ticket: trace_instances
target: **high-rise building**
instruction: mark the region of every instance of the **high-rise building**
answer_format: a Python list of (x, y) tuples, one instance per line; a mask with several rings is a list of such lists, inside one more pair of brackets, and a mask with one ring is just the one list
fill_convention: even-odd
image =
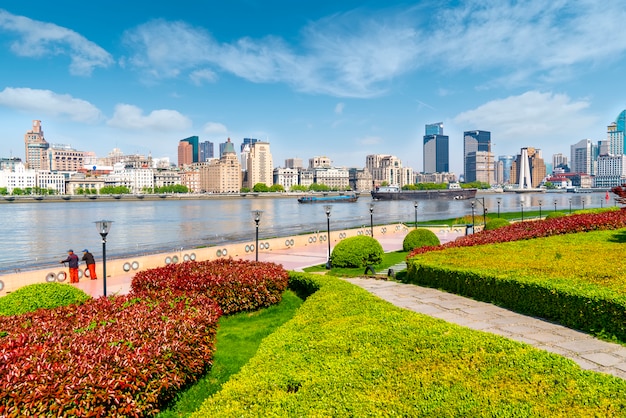
[(200, 181), (201, 189), (208, 192), (219, 193), (235, 193), (241, 191), (242, 181), (242, 174), (241, 165), (237, 158), (234, 144), (230, 143), (230, 137), (227, 141), (220, 159), (214, 159), (200, 169)]
[(214, 158), (214, 145), (212, 142), (208, 141), (204, 141), (199, 144), (199, 161), (197, 162), (204, 162), (208, 161), (213, 158)]
[(376, 187), (380, 186), (384, 183), (395, 186), (401, 187), (412, 184), (414, 183), (413, 174), (413, 170), (408, 167), (403, 167), (401, 160), (395, 156), (379, 154), (366, 155), (366, 167), (372, 178), (373, 183), (372, 186)]
[(248, 156), (247, 163), (246, 183), (248, 188), (251, 189), (258, 183), (262, 183), (270, 187), (273, 185), (273, 163), (272, 156), (270, 152), (270, 144), (267, 142), (258, 141), (250, 145), (250, 152)]
[(194, 163), (199, 162), (199, 137), (197, 136), (190, 136), (192, 137), (185, 138), (179, 141), (181, 142), (185, 142), (189, 143), (192, 147), (192, 161), (190, 162)]
[(27, 132), (24, 137), (25, 149), (25, 166), (29, 169), (39, 170), (41, 169), (46, 170), (48, 166), (47, 159), (47, 152), (49, 145), (45, 139), (40, 120), (33, 120), (33, 125), (31, 130)]
[(584, 139), (571, 146), (571, 172), (591, 175), (595, 174), (595, 161), (594, 154), (597, 154), (597, 149), (590, 139)]
[(490, 184), (495, 184), (494, 154), (488, 151), (472, 151), (465, 157), (466, 166), (466, 170), (465, 182), (480, 182)]
[[(470, 170), (469, 163), (469, 159), (470, 153), (481, 152), (488, 152), (487, 157), (489, 157), (491, 150), (491, 133), (488, 131), (475, 130), (464, 132), (464, 177), (466, 182), (477, 181), (477, 177), (486, 178), (494, 178), (489, 172), (493, 171), (493, 165), (495, 162), (493, 156), (480, 164), (481, 168), (484, 165), (486, 173), (481, 173), (479, 177), (475, 171), (478, 166), (476, 164), (476, 153), (472, 158), (472, 167), (474, 171)], [(479, 153), (479, 160), (482, 158)], [(482, 182), (486, 180), (478, 180)]]
[(449, 172), (449, 137), (443, 134), (443, 122), (433, 124), (427, 124), (425, 131), (426, 135), (423, 137), (424, 145), (423, 157), (424, 173)]
[(51, 171), (57, 171), (76, 172), (82, 170), (84, 167), (84, 152), (75, 150), (69, 145), (54, 144), (49, 147), (47, 160), (49, 165), (45, 168), (41, 168)]
[(184, 140), (180, 140), (178, 147), (178, 166), (181, 167), (187, 165), (191, 165), (193, 162), (193, 148), (192, 144)]
[(303, 162), (301, 158), (290, 158), (285, 160), (285, 166), (286, 168), (297, 169), (302, 169), (303, 167)]
[(496, 172), (497, 174), (495, 179), (497, 184), (507, 184), (511, 183), (511, 169), (514, 159), (514, 157), (510, 155), (502, 155), (498, 157), (497, 169)]
[(626, 110), (623, 110), (618, 116), (614, 122), (610, 124), (607, 128), (607, 138), (609, 142), (609, 155), (619, 155), (624, 154), (625, 147), (624, 143), (626, 139), (625, 133), (626, 127)]

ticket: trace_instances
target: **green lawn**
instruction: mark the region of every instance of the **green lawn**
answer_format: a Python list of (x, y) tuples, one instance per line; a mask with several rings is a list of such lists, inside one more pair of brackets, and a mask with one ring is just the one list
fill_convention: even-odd
[(211, 370), (195, 384), (179, 394), (176, 402), (167, 409), (159, 414), (160, 417), (178, 417), (185, 416), (198, 409), (206, 398), (219, 391), (224, 383), (254, 356), (263, 339), (274, 332), (280, 326), (291, 319), (303, 301), (292, 292), (288, 290), (283, 295), (283, 299), (279, 304), (254, 312), (245, 312), (223, 317), (219, 320), (219, 327), (217, 335), (217, 348)]

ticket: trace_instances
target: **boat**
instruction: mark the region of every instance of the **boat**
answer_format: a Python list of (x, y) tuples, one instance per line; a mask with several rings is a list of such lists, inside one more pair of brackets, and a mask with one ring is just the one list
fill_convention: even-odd
[(299, 197), (298, 200), (299, 203), (349, 203), (356, 202), (359, 196), (352, 194), (348, 195), (324, 196), (312, 196), (310, 195)]
[(461, 200), (472, 199), (476, 196), (477, 188), (461, 188), (458, 184), (445, 189), (411, 190), (403, 190), (396, 186), (382, 186), (371, 192), (372, 199), (385, 201), (388, 200)]

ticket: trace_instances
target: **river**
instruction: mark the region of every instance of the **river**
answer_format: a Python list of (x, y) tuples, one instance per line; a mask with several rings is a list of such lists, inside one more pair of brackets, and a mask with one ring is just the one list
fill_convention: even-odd
[[(100, 258), (103, 244), (94, 222), (103, 219), (114, 221), (107, 239), (107, 257), (132, 256), (184, 248), (215, 245), (226, 242), (237, 242), (255, 239), (255, 225), (250, 211), (263, 210), (259, 227), (259, 238), (294, 235), (319, 230), (327, 230), (327, 220), (323, 205), (298, 203), (296, 197), (266, 198), (249, 197), (238, 199), (159, 200), (156, 201), (126, 200), (76, 202), (69, 201), (55, 202), (5, 203), (0, 206), (0, 272), (36, 268), (56, 262), (66, 257), (66, 251), (71, 248), (80, 255), (84, 247)], [(614, 205), (613, 195), (607, 201), (604, 193), (540, 193), (518, 194), (512, 193), (484, 194), (478, 193), (474, 208), (477, 224), (482, 216), (483, 199), (490, 216), (495, 216), (498, 210), (505, 212), (520, 211), (522, 202), (524, 210), (539, 210), (539, 202), (544, 213), (557, 209), (566, 212), (578, 209)], [(355, 203), (339, 203), (332, 206), (330, 221), (331, 231), (370, 224), (370, 196), (363, 196)], [(441, 219), (461, 218), (472, 213), (470, 200), (435, 200), (418, 202), (417, 221)], [(376, 201), (372, 215), (374, 224), (414, 221), (416, 212), (412, 201)]]

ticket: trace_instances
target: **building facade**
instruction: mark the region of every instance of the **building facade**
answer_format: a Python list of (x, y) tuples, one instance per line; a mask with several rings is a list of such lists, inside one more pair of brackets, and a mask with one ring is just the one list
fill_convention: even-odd
[(69, 145), (54, 144), (49, 147), (47, 160), (48, 164), (48, 167), (42, 167), (42, 170), (72, 172), (77, 172), (84, 169), (85, 164), (84, 157), (84, 152), (75, 150)]
[[(488, 131), (477, 130), (473, 131), (468, 131), (464, 132), (464, 138), (463, 142), (464, 146), (464, 166), (463, 170), (464, 176), (466, 182), (479, 181), (486, 181), (484, 180), (476, 180), (480, 177), (485, 179), (495, 177), (489, 174), (481, 173), (480, 176), (474, 171), (477, 167), (477, 154), (475, 154), (471, 157), (472, 163), (470, 167), (470, 154), (478, 152), (491, 152), (491, 133)], [(484, 171), (493, 171), (493, 165), (495, 162), (491, 154), (491, 159), (485, 162), (481, 162), (487, 170)]]
[(269, 187), (273, 186), (273, 161), (270, 149), (270, 144), (267, 142), (257, 141), (251, 145), (250, 152), (247, 161), (247, 187), (252, 190), (255, 184), (262, 183)]
[(242, 174), (241, 165), (237, 157), (234, 145), (228, 139), (221, 158), (212, 160), (206, 165), (200, 169), (200, 186), (203, 191), (213, 193), (236, 193), (240, 192), (242, 185)]
[(570, 172), (579, 173), (591, 175), (595, 175), (595, 159), (594, 154), (597, 154), (597, 149), (594, 153), (595, 146), (590, 139), (584, 139), (571, 146), (571, 163)]
[(29, 169), (38, 170), (43, 169), (45, 170), (49, 167), (47, 162), (49, 143), (45, 140), (43, 131), (40, 120), (33, 120), (32, 125), (32, 129), (26, 133), (24, 137), (25, 149), (25, 167)]
[(178, 167), (182, 167), (190, 165), (193, 163), (193, 145), (188, 142), (184, 140), (181, 140), (178, 145)]
[(426, 135), (423, 138), (423, 172), (426, 173), (449, 172), (449, 137), (443, 134), (443, 123), (440, 122), (435, 124), (427, 124), (425, 128)]

